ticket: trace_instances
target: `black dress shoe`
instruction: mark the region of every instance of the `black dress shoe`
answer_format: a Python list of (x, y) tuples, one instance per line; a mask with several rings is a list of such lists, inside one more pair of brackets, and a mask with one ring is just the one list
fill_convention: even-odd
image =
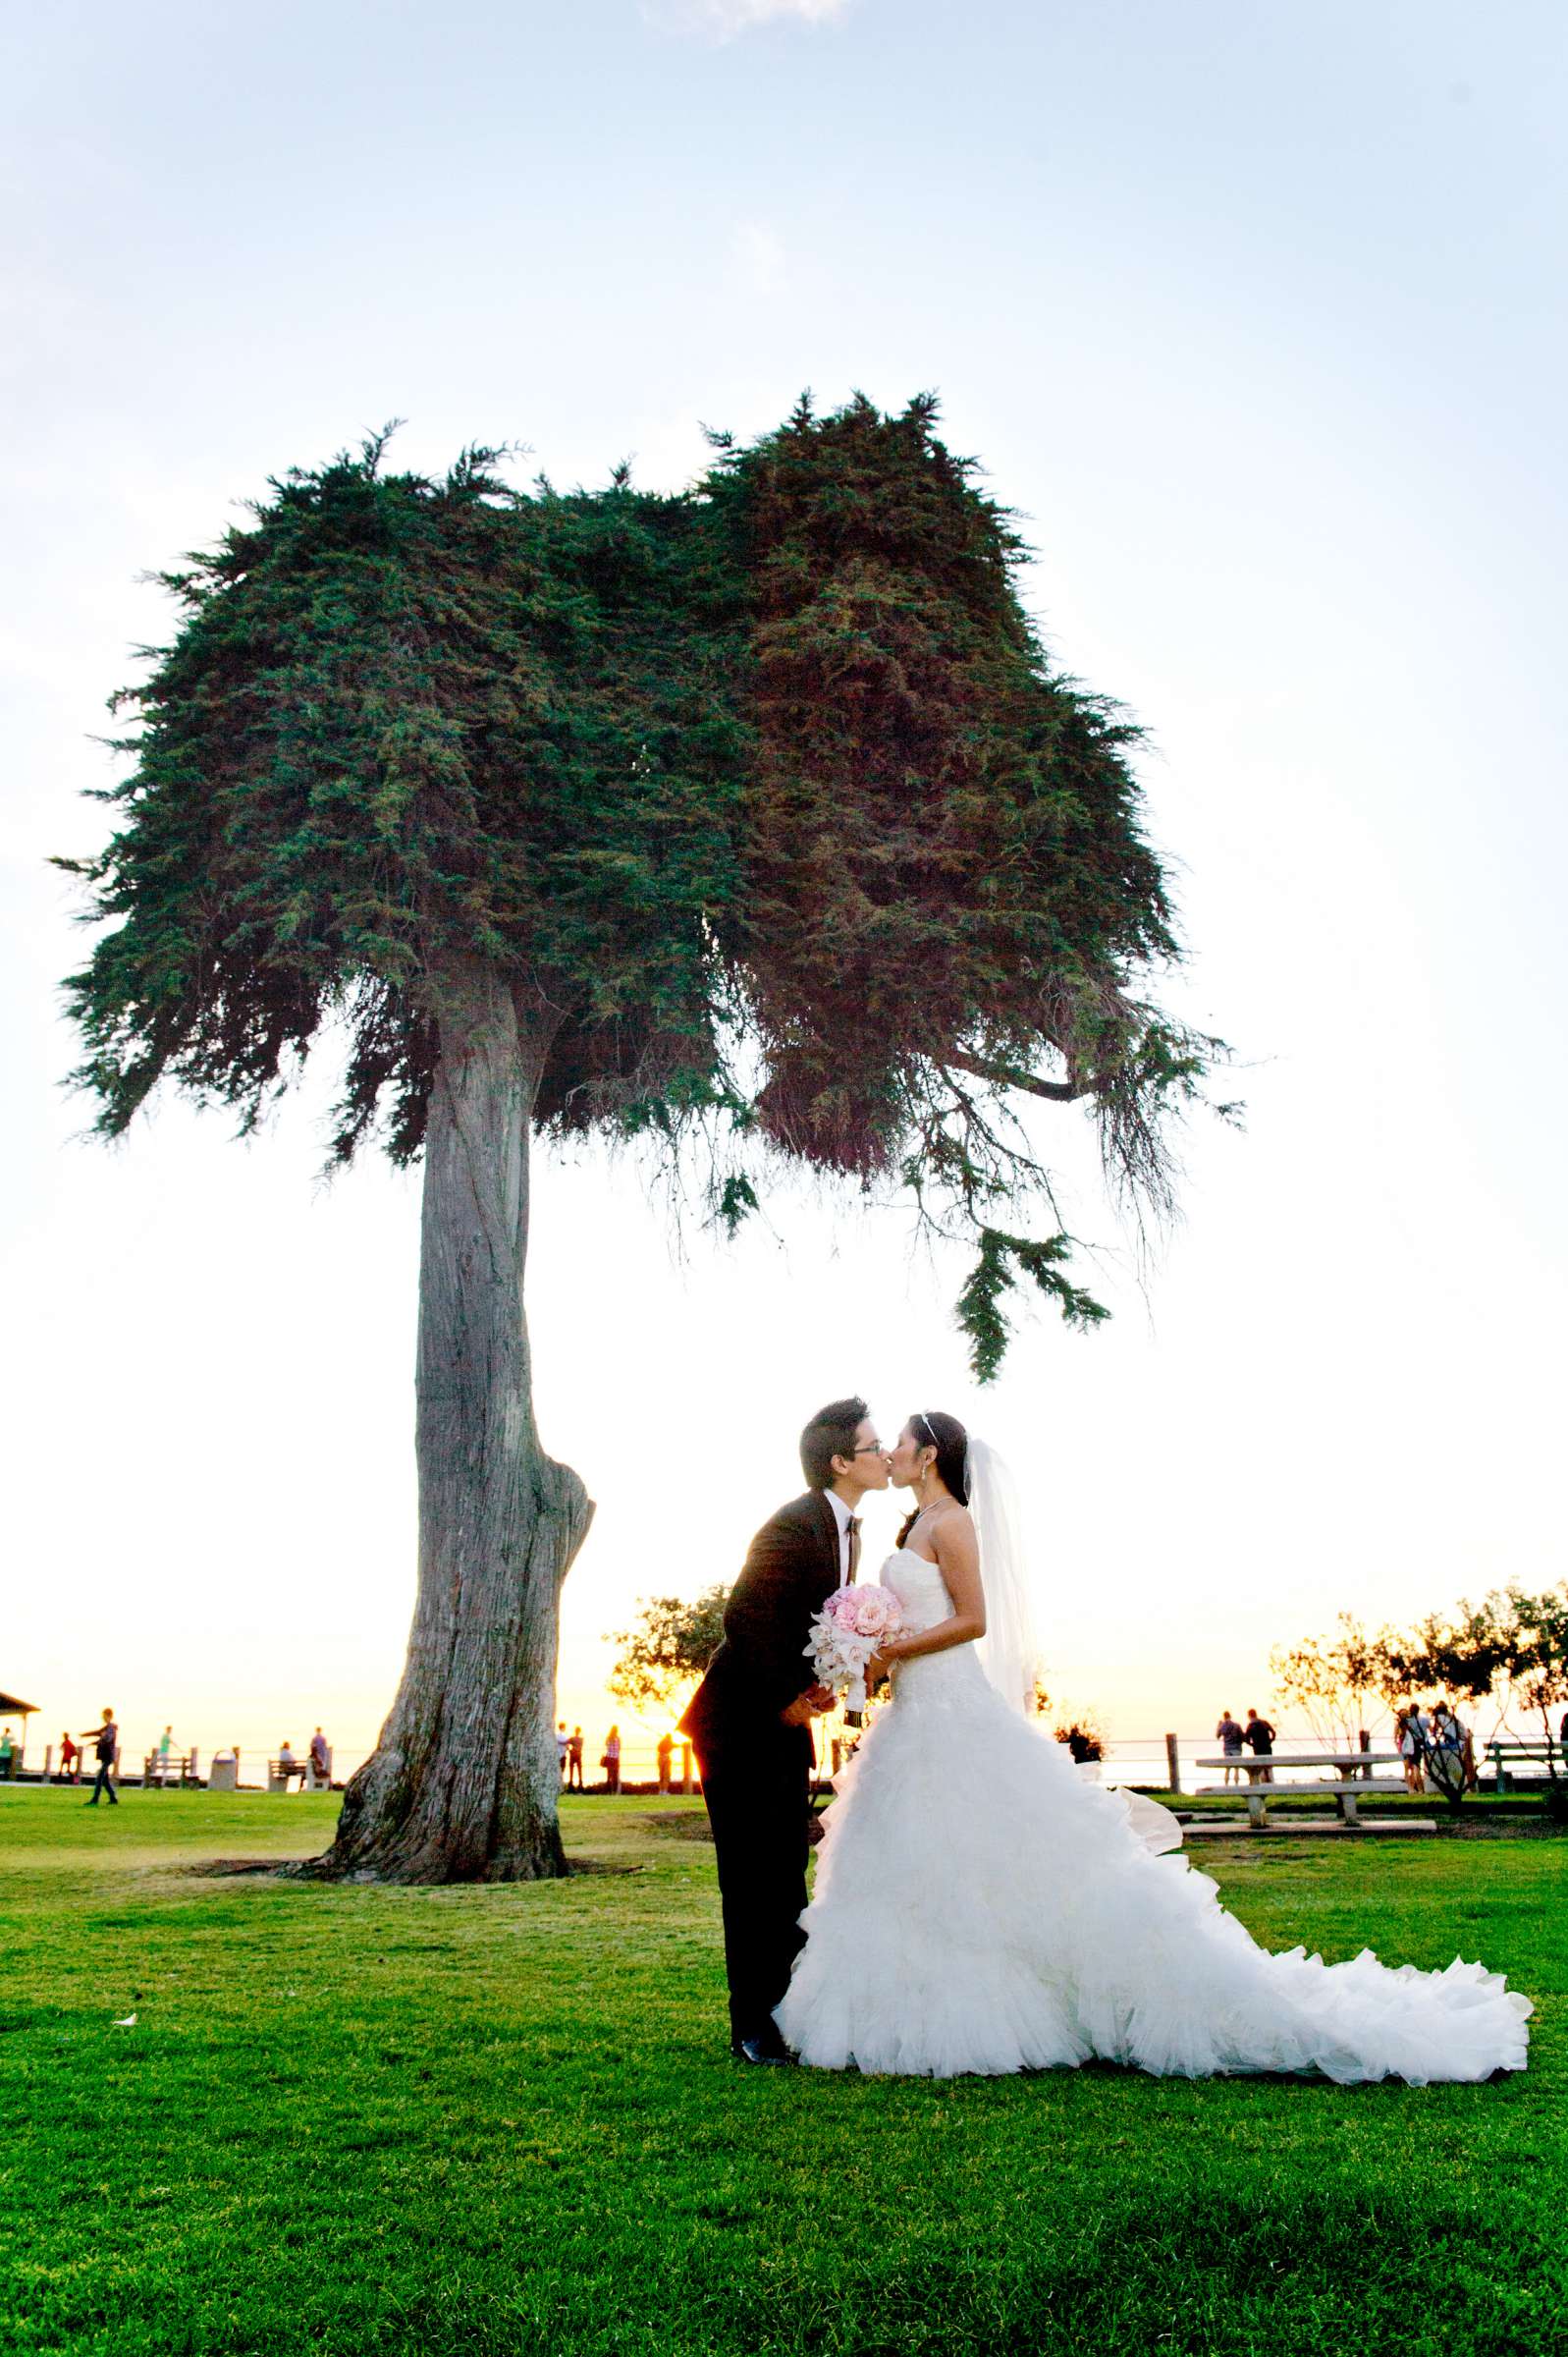
[(789, 2065), (794, 2058), (781, 2041), (764, 2039), (759, 2037), (746, 2037), (731, 2040), (731, 2055), (749, 2064), (762, 2065)]

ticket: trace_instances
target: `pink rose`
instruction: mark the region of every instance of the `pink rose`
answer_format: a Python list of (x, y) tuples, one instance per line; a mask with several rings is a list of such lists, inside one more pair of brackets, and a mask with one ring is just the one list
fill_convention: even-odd
[(886, 1633), (891, 1619), (892, 1600), (884, 1590), (869, 1585), (858, 1593), (853, 1624), (858, 1634), (864, 1637), (877, 1638)]

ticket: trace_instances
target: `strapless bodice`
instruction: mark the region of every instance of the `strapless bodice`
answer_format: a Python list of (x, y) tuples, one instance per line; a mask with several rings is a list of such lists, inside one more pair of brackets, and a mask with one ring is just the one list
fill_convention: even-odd
[(898, 1548), (889, 1557), (879, 1575), (879, 1583), (896, 1596), (902, 1611), (904, 1632), (924, 1631), (952, 1616), (954, 1608), (938, 1564), (906, 1548)]
[[(970, 1711), (987, 1707), (993, 1692), (986, 1680), (974, 1643), (968, 1642), (892, 1665), (891, 1675), (893, 1705), (900, 1709), (957, 1706)], [(902, 1611), (902, 1634), (920, 1633), (952, 1617), (954, 1605), (937, 1563), (901, 1547), (886, 1561), (878, 1582), (896, 1596)]]

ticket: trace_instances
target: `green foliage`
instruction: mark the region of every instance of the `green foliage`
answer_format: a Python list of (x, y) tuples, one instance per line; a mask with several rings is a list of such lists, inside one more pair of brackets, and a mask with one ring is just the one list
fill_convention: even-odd
[(621, 1111), (652, 1092), (700, 1099), (717, 1059), (704, 926), (710, 909), (733, 893), (734, 730), (717, 707), (713, 637), (687, 605), (695, 580), (680, 556), (682, 506), (627, 494), (520, 497), (499, 483), (492, 452), (468, 452), (443, 483), (384, 472), (379, 441), (314, 473), (293, 471), (217, 549), (167, 580), (186, 611), (183, 630), (145, 684), (120, 700), (139, 717), (117, 833), (95, 861), (74, 863), (94, 888), (93, 915), (114, 925), (70, 986), (90, 1053), (79, 1076), (101, 1096), (100, 1126), (118, 1134), (161, 1076), (238, 1106), (246, 1124), (330, 1012), (347, 1015), (352, 1041), (336, 1147), (348, 1157), (390, 1099), (389, 1145), (403, 1159), (421, 1142), (435, 1041), (421, 979), (427, 971), (472, 957), (499, 961), (551, 1036), (537, 1118), (580, 1125), (607, 1095)]
[(1072, 1240), (1062, 1233), (1041, 1240), (1021, 1238), (987, 1228), (980, 1231), (978, 1260), (959, 1297), (958, 1320), (971, 1342), (971, 1363), (980, 1382), (993, 1380), (1002, 1361), (1010, 1330), (1001, 1305), (1020, 1273), (1033, 1279), (1040, 1291), (1056, 1300), (1066, 1321), (1083, 1331), (1108, 1315), (1103, 1306), (1068, 1281), (1061, 1268)]
[(216, 547), (166, 577), (182, 627), (121, 705), (132, 718), (114, 834), (97, 856), (73, 862), (102, 934), (69, 987), (103, 1131), (121, 1133), (161, 1079), (232, 1106), (249, 1126), (335, 1017), (350, 1040), (333, 1151), (344, 1160), (376, 1128), (397, 1159), (417, 1153), (440, 1042), (434, 1013), (443, 972), (481, 959), (507, 975), (536, 1056), (534, 1117), (539, 1125), (710, 1141), (716, 1219), (730, 1232), (760, 1202), (771, 1149), (826, 1172), (907, 1184), (929, 1222), (981, 1247), (961, 1307), (982, 1375), (995, 1373), (1007, 1338), (998, 1302), (1021, 1270), (1081, 1326), (1102, 1313), (1059, 1273), (1067, 1242), (1002, 1232), (1000, 1212), (1052, 1199), (1019, 1108), (1080, 1099), (1098, 1120), (1111, 1182), (1158, 1212), (1171, 1201), (1165, 1125), (1199, 1090), (1218, 1044), (1172, 1023), (1141, 994), (1146, 975), (1177, 955), (1163, 877), (1142, 833), (1129, 722), (1049, 665), (1017, 595), (1022, 548), (1005, 516), (937, 437), (931, 397), (887, 417), (862, 398), (820, 419), (808, 404), (749, 449), (720, 435), (706, 481), (678, 498), (635, 492), (624, 466), (596, 494), (505, 485), (498, 451), (469, 450), (441, 481), (387, 470), (384, 436), (317, 470), (291, 470)]
[(1126, 970), (1175, 954), (1162, 876), (1138, 828), (1138, 794), (1123, 757), (1139, 734), (1110, 707), (1051, 671), (1016, 595), (1021, 546), (1003, 511), (974, 487), (975, 461), (955, 460), (934, 436), (935, 400), (922, 395), (898, 417), (883, 417), (863, 396), (822, 420), (803, 402), (786, 425), (745, 452), (724, 452), (708, 490), (742, 556), (754, 640), (743, 703), (757, 745), (744, 810), (746, 888), (735, 938), (769, 1069), (759, 1108), (769, 1133), (791, 1150), (860, 1174), (893, 1168), (924, 1091), (924, 1069), (964, 1053), (1030, 1069), (1043, 1060), (1072, 1071), (1122, 1069), (1148, 1028), (1122, 994)]
[(699, 1678), (724, 1635), (723, 1617), (729, 1589), (723, 1582), (690, 1599), (664, 1597), (642, 1600), (640, 1616), (632, 1629), (619, 1632), (610, 1640), (621, 1649), (607, 1683), (609, 1692), (637, 1711), (667, 1707), (679, 1690)]
[(717, 1206), (717, 1218), (729, 1236), (732, 1236), (746, 1218), (760, 1208), (757, 1193), (750, 1180), (742, 1174), (731, 1174), (724, 1179)]

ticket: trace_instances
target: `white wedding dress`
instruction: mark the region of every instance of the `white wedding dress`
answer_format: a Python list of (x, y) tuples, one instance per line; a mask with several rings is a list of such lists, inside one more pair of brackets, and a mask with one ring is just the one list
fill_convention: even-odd
[[(1440, 1973), (1383, 1966), (1370, 1950), (1334, 1966), (1303, 1951), (1268, 1952), (1218, 1903), (1216, 1884), (1177, 1855), (1157, 1855), (1159, 1811), (1140, 1830), (1128, 1797), (1085, 1782), (1057, 1744), (991, 1685), (972, 1643), (898, 1665), (891, 1704), (880, 1711), (837, 1783), (803, 1924), (808, 1936), (776, 2019), (806, 2064), (898, 2074), (1006, 2073), (1104, 2058), (1162, 2074), (1317, 2071), (1334, 2080), (1475, 2081), (1526, 2065), (1528, 2001), (1478, 1963), (1452, 1962)], [(880, 1575), (901, 1602), (905, 1631), (929, 1628), (953, 1608), (936, 1563), (900, 1548)]]

